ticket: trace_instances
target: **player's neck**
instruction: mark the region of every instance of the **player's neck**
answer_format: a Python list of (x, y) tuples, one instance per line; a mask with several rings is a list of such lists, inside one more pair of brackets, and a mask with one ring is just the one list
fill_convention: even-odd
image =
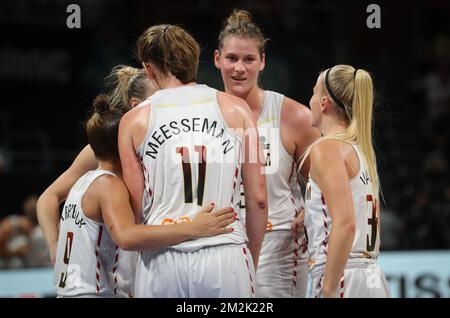
[(106, 170), (112, 172), (118, 176), (122, 177), (122, 170), (120, 162), (121, 161), (117, 159), (115, 160), (97, 160), (98, 162), (98, 170)]
[(174, 88), (187, 85), (193, 85), (197, 84), (195, 82), (191, 82), (186, 84), (184, 84), (174, 76), (169, 76), (168, 78), (164, 80), (161, 86), (161, 89), (165, 89)]
[(321, 133), (322, 131), (323, 136), (328, 136), (338, 134), (344, 132), (347, 128), (348, 127), (346, 123), (342, 122), (330, 121), (324, 121), (320, 128)]

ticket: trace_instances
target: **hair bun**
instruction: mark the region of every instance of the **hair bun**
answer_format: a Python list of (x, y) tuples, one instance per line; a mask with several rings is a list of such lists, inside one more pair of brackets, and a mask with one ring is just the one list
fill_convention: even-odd
[(106, 112), (110, 110), (110, 103), (109, 96), (105, 94), (101, 94), (96, 97), (93, 102), (94, 112), (101, 114)]
[(237, 10), (235, 9), (232, 14), (228, 17), (227, 22), (228, 25), (234, 25), (240, 23), (253, 23), (253, 19), (251, 13), (245, 10)]
[(121, 85), (128, 85), (128, 83), (132, 77), (137, 76), (139, 73), (139, 69), (137, 69), (133, 67), (123, 65), (119, 65), (114, 68), (112, 72), (116, 74), (118, 80)]

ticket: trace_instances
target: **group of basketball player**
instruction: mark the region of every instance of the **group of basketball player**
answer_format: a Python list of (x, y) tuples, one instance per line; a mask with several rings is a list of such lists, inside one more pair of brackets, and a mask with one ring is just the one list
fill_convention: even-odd
[[(55, 264), (55, 287), (60, 297), (306, 297), (309, 271), (312, 297), (390, 297), (386, 279), (376, 263), (379, 247), (379, 185), (371, 134), (373, 92), (372, 81), (368, 72), (345, 65), (338, 65), (321, 72), (314, 87), (309, 108), (278, 93), (258, 87), (258, 78), (265, 66), (265, 38), (247, 11), (235, 10), (225, 22), (214, 55), (215, 66), (221, 71), (225, 93), (196, 82), (200, 51), (199, 45), (189, 33), (176, 25), (155, 25), (146, 30), (137, 41), (137, 55), (144, 69), (117, 66), (108, 77), (109, 93), (94, 99), (93, 113), (86, 124), (89, 145), (82, 150), (73, 163), (41, 196), (38, 203), (38, 216)], [(307, 185), (303, 201), (300, 184), (303, 180)], [(58, 205), (66, 200), (61, 214)]]

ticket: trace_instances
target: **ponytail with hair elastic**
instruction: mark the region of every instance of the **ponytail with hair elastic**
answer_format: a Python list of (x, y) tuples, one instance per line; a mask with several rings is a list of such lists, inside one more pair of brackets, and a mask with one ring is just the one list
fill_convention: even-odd
[[(378, 195), (380, 187), (380, 183), (377, 170), (377, 163), (372, 141), (372, 122), (373, 102), (374, 96), (372, 79), (370, 75), (366, 70), (360, 69), (355, 69), (351, 66), (347, 65), (336, 65), (327, 71), (329, 88), (331, 89), (337, 99), (343, 104), (344, 108), (340, 107), (335, 107), (336, 113), (349, 123), (348, 127), (341, 133), (321, 137), (309, 146), (301, 157), (298, 169), (299, 171), (309, 155), (312, 148), (318, 143), (325, 140), (336, 140), (358, 145), (366, 160), (369, 175), (373, 184), (374, 189), (374, 194)], [(344, 111), (349, 108), (349, 115)], [(324, 82), (324, 86), (328, 85)]]
[(171, 25), (163, 24), (153, 26), (147, 29), (139, 38), (136, 45), (136, 55), (139, 60), (144, 63), (150, 63), (157, 71), (156, 81), (158, 82), (170, 75), (175, 76), (181, 83), (186, 84), (196, 81), (199, 63), (200, 53), (200, 46), (192, 36), (184, 29), (176, 25)]
[(111, 106), (121, 108), (124, 110), (131, 110), (130, 102), (131, 98), (138, 98), (144, 101), (148, 88), (149, 82), (145, 72), (143, 69), (138, 69), (133, 67), (122, 65), (117, 65), (106, 78), (107, 86), (110, 86)]

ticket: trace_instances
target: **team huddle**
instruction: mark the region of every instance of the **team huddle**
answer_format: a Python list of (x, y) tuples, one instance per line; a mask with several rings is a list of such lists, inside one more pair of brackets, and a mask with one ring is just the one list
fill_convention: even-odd
[[(107, 79), (108, 94), (100, 95), (93, 101), (93, 111), (85, 126), (89, 144), (82, 150), (73, 163), (40, 197), (37, 208), (39, 222), (45, 235), (55, 267), (54, 282), (58, 297), (225, 297), (306, 297), (309, 273), (312, 297), (390, 297), (387, 282), (376, 261), (379, 251), (379, 184), (372, 142), (372, 117), (373, 89), (370, 73), (347, 65), (337, 65), (320, 73), (314, 87), (309, 108), (281, 94), (258, 87), (258, 77), (265, 67), (265, 37), (247, 11), (235, 10), (225, 22), (214, 55), (214, 65), (221, 72), (225, 93), (197, 82), (200, 48), (195, 39), (181, 27), (173, 25), (158, 25), (148, 28), (137, 41), (136, 52), (143, 68), (139, 69), (122, 65), (115, 67)], [(65, 200), (63, 214), (58, 205)], [(305, 186), (304, 197), (301, 188), (302, 181)]]

